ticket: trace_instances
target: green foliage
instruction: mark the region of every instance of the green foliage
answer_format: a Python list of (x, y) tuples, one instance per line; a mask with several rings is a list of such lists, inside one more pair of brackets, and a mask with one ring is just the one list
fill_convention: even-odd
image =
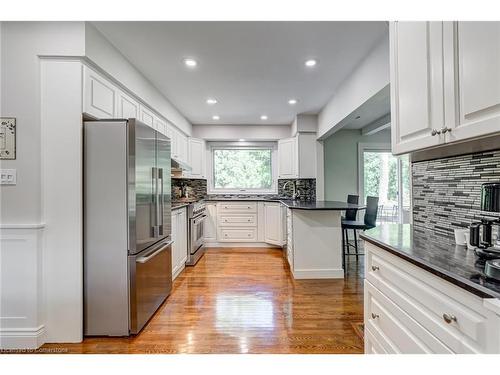
[[(382, 164), (384, 160), (382, 152), (364, 152), (364, 190), (365, 196), (379, 196), (381, 202), (388, 202), (397, 204), (398, 198), (397, 156), (395, 157), (389, 153), (387, 160), (388, 183), (387, 196), (385, 197), (380, 196), (383, 189), (380, 188), (381, 178), (381, 174), (384, 169)], [(409, 205), (409, 192), (410, 174), (408, 156), (402, 158), (402, 173), (403, 195), (403, 201), (404, 205)]]
[(272, 174), (271, 149), (217, 149), (213, 151), (214, 173), (214, 187), (217, 189), (270, 189), (272, 186)]

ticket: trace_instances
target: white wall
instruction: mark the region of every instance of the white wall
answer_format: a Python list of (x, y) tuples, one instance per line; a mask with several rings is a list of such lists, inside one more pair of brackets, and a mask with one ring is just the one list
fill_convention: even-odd
[(250, 141), (271, 141), (290, 137), (290, 126), (282, 125), (193, 125), (193, 137), (200, 138), (210, 141), (220, 141), (244, 139)]
[[(78, 60), (84, 53), (84, 22), (2, 22), (1, 27), (1, 100), (0, 115), (17, 117), (17, 160), (0, 162), (1, 168), (17, 168), (17, 186), (0, 186), (1, 217), (0, 238), (0, 257), (9, 261), (9, 272), (2, 269), (1, 282), (8, 290), (2, 290), (0, 298), (0, 346), (5, 347), (37, 348), (49, 337), (62, 341), (81, 341), (82, 299), (81, 208), (81, 174), (81, 107), (81, 64)], [(43, 78), (42, 60), (38, 56), (50, 56), (49, 61), (54, 61), (58, 55), (68, 64), (77, 64), (72, 71), (72, 82), (65, 74), (65, 69), (57, 69), (53, 82), (59, 84), (59, 94), (50, 110), (43, 103), (47, 87)], [(52, 298), (52, 303), (46, 304), (46, 298)], [(72, 134), (70, 140), (66, 136), (68, 131)], [(49, 325), (56, 328), (48, 332)], [(65, 116), (71, 110), (71, 117)], [(49, 160), (47, 152), (52, 153)]]
[(342, 83), (330, 100), (320, 112), (318, 118), (318, 138), (324, 139), (336, 131), (340, 129), (339, 122), (374, 95), (389, 84), (389, 39), (387, 33), (380, 42), (354, 70), (352, 74)]
[(8, 161), (4, 160), (0, 161), (1, 168), (12, 168), (17, 169), (17, 186), (0, 186), (0, 224), (38, 224), (42, 221), (41, 205), (40, 122), (40, 62), (37, 55), (60, 56), (82, 56), (84, 52), (84, 22), (2, 22), (2, 44), (1, 77), (0, 87), (1, 93), (0, 115), (16, 117), (17, 121), (16, 160)]
[(124, 86), (133, 92), (151, 107), (182, 131), (188, 135), (192, 135), (192, 127), (190, 122), (155, 88), (153, 84), (144, 77), (95, 27), (86, 21), (85, 26), (85, 55)]
[(0, 328), (0, 347), (36, 348), (45, 342), (79, 342), (82, 338), (83, 312), (82, 195), (82, 121), (82, 62), (87, 51), (93, 63), (101, 64), (105, 71), (140, 96), (150, 106), (188, 134), (192, 131), (189, 122), (111, 46), (83, 22), (1, 22), (0, 27), (0, 61), (1, 65), (0, 96), (0, 116), (17, 117), (17, 160), (0, 162), (1, 167), (17, 169), (17, 186), (0, 186), (0, 258), (9, 260), (9, 270), (5, 270), (6, 264), (1, 263)]
[(390, 144), (391, 140), (391, 135), (390, 130), (385, 130), (369, 136), (363, 136), (360, 130), (341, 130), (324, 140), (324, 194), (326, 200), (346, 200), (348, 194), (355, 194), (359, 193), (359, 188), (358, 179), (359, 175), (358, 168), (358, 143), (385, 143)]

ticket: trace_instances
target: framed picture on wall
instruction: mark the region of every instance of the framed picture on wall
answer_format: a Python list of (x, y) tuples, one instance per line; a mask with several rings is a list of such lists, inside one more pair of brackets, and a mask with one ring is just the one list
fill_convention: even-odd
[(9, 117), (0, 117), (0, 160), (16, 160), (16, 119)]

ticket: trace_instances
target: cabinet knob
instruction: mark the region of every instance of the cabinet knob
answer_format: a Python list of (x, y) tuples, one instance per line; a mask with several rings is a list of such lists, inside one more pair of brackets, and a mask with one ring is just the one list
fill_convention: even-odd
[(448, 132), (451, 132), (452, 130), (452, 128), (444, 127), (441, 129), (441, 133), (444, 134)]
[(441, 130), (432, 129), (431, 134), (433, 136), (435, 136), (441, 134)]
[(373, 266), (371, 267), (373, 271), (376, 271), (380, 269), (379, 266)]
[(252, 220), (249, 219), (246, 221), (250, 222)]
[(444, 313), (443, 316), (444, 321), (448, 324), (452, 323), (453, 322), (457, 322), (457, 317), (451, 314)]
[(373, 319), (379, 318), (379, 315), (374, 313), (371, 313), (372, 320)]

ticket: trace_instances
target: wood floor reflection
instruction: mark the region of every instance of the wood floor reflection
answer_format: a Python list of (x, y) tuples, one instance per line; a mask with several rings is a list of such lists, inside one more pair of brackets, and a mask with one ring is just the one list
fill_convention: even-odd
[(351, 259), (348, 275), (345, 280), (293, 280), (279, 249), (209, 249), (196, 266), (187, 268), (175, 281), (171, 295), (139, 335), (129, 338), (86, 338), (82, 344), (46, 344), (43, 349), (62, 348), (73, 353), (363, 353), (363, 341), (357, 336), (352, 323), (363, 320), (362, 260), (357, 264)]

